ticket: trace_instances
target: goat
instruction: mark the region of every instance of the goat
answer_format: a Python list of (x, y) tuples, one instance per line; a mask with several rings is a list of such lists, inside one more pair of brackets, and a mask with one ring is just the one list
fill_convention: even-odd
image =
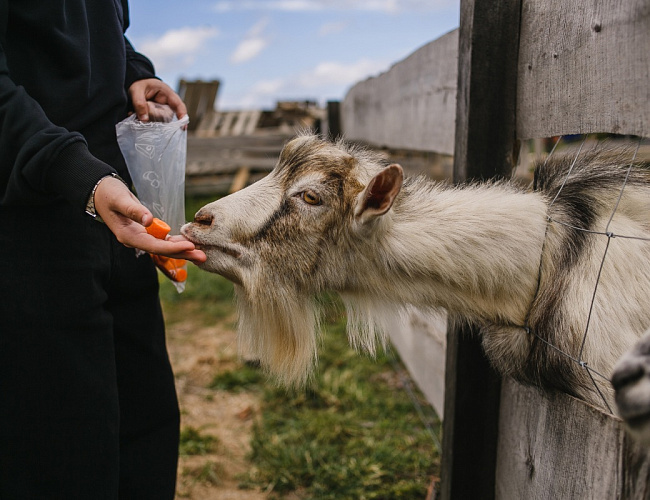
[[(257, 183), (201, 208), (181, 232), (206, 253), (208, 259), (201, 267), (234, 281), (239, 313), (239, 337), (242, 350), (260, 359), (264, 366), (286, 384), (302, 384), (308, 378), (317, 357), (318, 297), (322, 291), (338, 292), (346, 306), (350, 344), (373, 352), (382, 341), (388, 319), (404, 312), (406, 306), (446, 310), (451, 317), (463, 316), (479, 326), (484, 351), (499, 372), (538, 387), (559, 389), (597, 405), (603, 402), (586, 370), (557, 350), (585, 359), (594, 370), (609, 375), (615, 362), (650, 325), (650, 244), (636, 240), (611, 239), (594, 304), (589, 330), (582, 346), (588, 314), (607, 238), (575, 229), (604, 230), (628, 170), (622, 158), (583, 152), (562, 188), (573, 160), (553, 155), (544, 167), (537, 168), (533, 191), (503, 180), (452, 186), (418, 177), (404, 177), (403, 169), (373, 152), (341, 140), (334, 143), (303, 133), (286, 144), (273, 171)], [(624, 193), (610, 227), (614, 233), (650, 237), (649, 171), (640, 167), (631, 170)], [(612, 391), (608, 380), (598, 381), (600, 391), (611, 401)]]
[(650, 330), (648, 330), (632, 349), (625, 353), (619, 360), (614, 368), (612, 379), (612, 384), (615, 390), (615, 399), (619, 415), (624, 419), (631, 434), (646, 445), (650, 445)]

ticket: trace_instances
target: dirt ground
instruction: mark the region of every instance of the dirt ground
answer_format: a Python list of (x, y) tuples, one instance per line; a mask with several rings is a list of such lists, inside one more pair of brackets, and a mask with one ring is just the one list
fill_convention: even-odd
[(236, 340), (234, 331), (222, 326), (210, 327), (200, 327), (188, 321), (167, 326), (167, 340), (171, 361), (174, 369), (181, 410), (181, 428), (195, 428), (202, 434), (216, 437), (214, 450), (204, 455), (180, 456), (176, 499), (205, 500), (260, 500), (268, 498), (262, 491), (238, 489), (238, 476), (246, 471), (249, 466), (245, 457), (250, 449), (249, 445), (253, 421), (259, 410), (259, 402), (254, 395), (244, 392), (238, 394), (208, 389), (209, 384), (217, 373), (232, 369), (238, 364)]

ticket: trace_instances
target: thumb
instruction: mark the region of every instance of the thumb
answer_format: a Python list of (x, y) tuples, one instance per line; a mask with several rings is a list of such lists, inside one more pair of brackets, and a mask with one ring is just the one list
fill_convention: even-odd
[(143, 205), (135, 198), (130, 199), (128, 204), (121, 211), (124, 215), (133, 221), (146, 227), (150, 225), (153, 221), (153, 216), (149, 210)]
[(110, 217), (111, 213), (126, 218), (143, 225), (150, 225), (154, 217), (151, 213), (135, 196), (126, 186), (122, 181), (109, 177), (102, 181), (97, 188), (95, 195), (95, 205), (98, 213), (105, 221)]

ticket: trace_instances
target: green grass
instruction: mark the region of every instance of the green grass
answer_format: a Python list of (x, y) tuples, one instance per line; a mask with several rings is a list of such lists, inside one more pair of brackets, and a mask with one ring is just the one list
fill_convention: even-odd
[(215, 376), (208, 388), (219, 390), (224, 390), (234, 392), (239, 392), (247, 390), (255, 390), (260, 388), (260, 385), (264, 383), (265, 379), (258, 367), (245, 364), (238, 369), (227, 371), (219, 374)]
[[(334, 302), (327, 310), (316, 375), (307, 389), (290, 391), (276, 386), (256, 368), (247, 365), (218, 375), (209, 386), (214, 390), (254, 391), (262, 401), (251, 444), (251, 470), (240, 479), (242, 488), (256, 488), (272, 492), (272, 498), (282, 498), (293, 491), (301, 499), (337, 500), (396, 499), (423, 499), (432, 478), (439, 477), (439, 455), (429, 431), (440, 434), (440, 424), (432, 409), (416, 390), (419, 402), (424, 408), (426, 426), (422, 422), (396, 370), (400, 365), (394, 353), (380, 354), (376, 359), (357, 353), (347, 344), (344, 320)], [(179, 295), (167, 279), (161, 279), (161, 296), (168, 322), (180, 321), (191, 316), (206, 324), (233, 320), (233, 287), (228, 281), (218, 276), (203, 272), (190, 264), (186, 291)], [(186, 429), (186, 449), (200, 450), (201, 434), (196, 436)], [(207, 200), (188, 200), (188, 212), (193, 213)]]
[(202, 271), (192, 264), (188, 264), (187, 270), (188, 274), (185, 289), (182, 293), (178, 293), (172, 282), (159, 273), (160, 291), (161, 300), (164, 306), (165, 318), (168, 323), (175, 323), (189, 317), (200, 320), (204, 325), (209, 325), (232, 316), (234, 311), (233, 292), (233, 284), (221, 276)]
[[(263, 397), (262, 417), (254, 428), (251, 459), (254, 467), (243, 480), (243, 484), (273, 491), (279, 499), (287, 492), (300, 491), (300, 498), (325, 500), (404, 499), (423, 499), (433, 477), (439, 477), (439, 457), (431, 436), (415, 410), (404, 388), (400, 386), (390, 354), (373, 359), (356, 353), (348, 347), (344, 331), (344, 322), (340, 320), (326, 326), (317, 377), (307, 390), (292, 393), (267, 384)], [(428, 424), (439, 434), (439, 423), (432, 409), (421, 399), (429, 418)]]
[(180, 455), (204, 455), (214, 451), (218, 441), (216, 437), (204, 434), (202, 434), (199, 430), (192, 427), (186, 427), (181, 430), (180, 436), (179, 451)]

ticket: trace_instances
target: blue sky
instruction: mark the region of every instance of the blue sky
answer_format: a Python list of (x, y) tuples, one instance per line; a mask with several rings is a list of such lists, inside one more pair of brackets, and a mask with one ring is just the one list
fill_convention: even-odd
[(218, 78), (222, 83), (217, 100), (217, 109), (245, 109), (274, 108), (276, 100), (340, 100), (354, 83), (387, 70), (393, 64), (428, 42), (457, 27), (459, 23), (459, 0), (182, 0), (130, 0), (131, 23), (127, 36), (138, 50), (152, 59), (161, 78), (176, 89), (180, 78), (209, 80)]

